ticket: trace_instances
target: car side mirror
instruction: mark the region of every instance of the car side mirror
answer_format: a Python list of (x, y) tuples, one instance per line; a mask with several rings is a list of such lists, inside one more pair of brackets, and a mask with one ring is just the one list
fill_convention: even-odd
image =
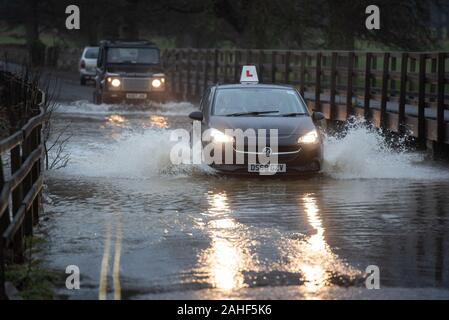
[(320, 121), (324, 119), (325, 119), (325, 117), (323, 113), (319, 112), (313, 112), (312, 117), (313, 120), (316, 121)]
[(193, 120), (202, 121), (203, 119), (203, 113), (200, 111), (194, 111), (189, 114), (189, 118)]

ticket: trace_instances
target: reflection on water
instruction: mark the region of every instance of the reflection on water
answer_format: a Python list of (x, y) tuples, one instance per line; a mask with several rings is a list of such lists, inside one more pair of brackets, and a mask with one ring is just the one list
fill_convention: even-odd
[(305, 249), (308, 253), (307, 257), (309, 258), (306, 262), (300, 265), (300, 269), (304, 277), (306, 289), (309, 291), (314, 292), (323, 287), (326, 283), (326, 272), (324, 265), (327, 259), (335, 258), (329, 246), (326, 242), (324, 235), (325, 230), (321, 219), (319, 213), (315, 198), (311, 195), (305, 195), (302, 200), (305, 212), (309, 223), (316, 232), (316, 233), (308, 238), (305, 243), (306, 245)]
[(115, 125), (119, 127), (123, 127), (123, 123), (124, 124), (126, 120), (125, 117), (122, 116), (117, 114), (115, 114), (108, 116), (107, 119), (108, 124), (113, 125)]
[(211, 219), (205, 227), (210, 239), (210, 247), (201, 254), (200, 259), (201, 267), (198, 274), (206, 274), (208, 278), (208, 282), (215, 288), (227, 291), (240, 288), (245, 287), (243, 271), (254, 268), (252, 260), (247, 247), (248, 242), (244, 235), (243, 227), (232, 218), (232, 212), (229, 206), (226, 192), (214, 193), (210, 192), (207, 196), (209, 207), (208, 211), (203, 215)]
[(169, 127), (168, 123), (167, 118), (162, 116), (156, 115), (151, 115), (150, 118), (150, 124), (155, 127), (163, 129), (165, 129)]

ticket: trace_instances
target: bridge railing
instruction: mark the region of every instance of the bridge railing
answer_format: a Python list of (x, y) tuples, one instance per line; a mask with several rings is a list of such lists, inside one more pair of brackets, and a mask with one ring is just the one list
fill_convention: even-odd
[(191, 99), (199, 98), (207, 86), (217, 83), (234, 83), (239, 81), (241, 66), (249, 64), (257, 66), (260, 82), (265, 83), (282, 83), (296, 86), (307, 101), (310, 108), (324, 113), (327, 119), (344, 121), (353, 115), (363, 116), (377, 126), (399, 132), (408, 132), (424, 143), (425, 139), (449, 144), (449, 128), (446, 124), (449, 120), (448, 100), (449, 96), (449, 52), (416, 53), (396, 52), (316, 51), (274, 50), (204, 49), (187, 49), (169, 49), (164, 52), (163, 58), (168, 76), (168, 89), (176, 98)]
[(23, 82), (23, 80), (5, 72), (0, 72), (0, 84), (10, 92), (16, 90), (21, 93), (21, 99), (0, 99), (0, 104), (9, 103), (8, 107), (17, 107), (24, 108), (25, 101), (34, 110), (39, 110), (37, 115), (29, 119), (25, 125), (13, 134), (0, 141), (0, 224), (0, 299), (6, 298), (5, 291), (5, 264), (10, 262), (15, 263), (20, 263), (24, 261), (25, 237), (33, 235), (33, 227), (38, 221), (41, 205), (41, 192), (43, 183), (42, 168), (42, 159), (44, 148), (41, 133), (44, 117), (43, 106), (45, 99), (44, 94), (35, 87)]

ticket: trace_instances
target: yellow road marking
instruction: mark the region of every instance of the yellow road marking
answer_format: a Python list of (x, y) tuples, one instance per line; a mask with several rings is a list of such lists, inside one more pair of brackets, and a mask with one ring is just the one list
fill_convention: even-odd
[(99, 297), (98, 295), (99, 300), (106, 300), (107, 296), (107, 280), (109, 265), (110, 248), (111, 238), (111, 224), (109, 220), (107, 223), (106, 237), (101, 266), (100, 276), (99, 293)]
[(114, 297), (114, 300), (121, 300), (121, 294), (120, 271), (120, 260), (121, 256), (122, 238), (122, 223), (120, 219), (119, 221), (116, 230), (115, 253), (114, 257), (113, 272)]

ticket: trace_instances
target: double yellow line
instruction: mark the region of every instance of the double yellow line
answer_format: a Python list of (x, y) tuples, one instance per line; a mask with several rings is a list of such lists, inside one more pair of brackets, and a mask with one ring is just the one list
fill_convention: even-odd
[[(112, 225), (110, 220), (107, 220), (106, 236), (102, 260), (101, 265), (100, 276), (99, 291), (98, 300), (107, 300), (108, 296), (108, 280), (109, 264), (111, 247), (112, 229)], [(120, 300), (121, 298), (120, 268), (120, 264), (122, 245), (122, 240), (123, 236), (122, 223), (120, 217), (116, 225), (113, 266), (112, 274), (114, 294), (114, 300)]]

